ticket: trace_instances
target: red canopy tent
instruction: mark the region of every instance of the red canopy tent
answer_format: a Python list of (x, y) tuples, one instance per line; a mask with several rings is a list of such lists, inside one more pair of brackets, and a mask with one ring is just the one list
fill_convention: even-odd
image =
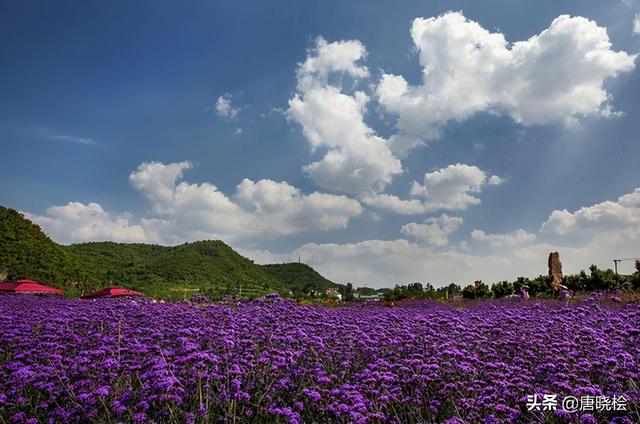
[(143, 293), (123, 288), (113, 287), (95, 292), (83, 295), (82, 298), (88, 298), (109, 297), (134, 296), (142, 296)]
[(63, 294), (64, 290), (53, 288), (31, 280), (20, 280), (10, 283), (0, 283), (0, 291), (19, 293), (40, 294)]

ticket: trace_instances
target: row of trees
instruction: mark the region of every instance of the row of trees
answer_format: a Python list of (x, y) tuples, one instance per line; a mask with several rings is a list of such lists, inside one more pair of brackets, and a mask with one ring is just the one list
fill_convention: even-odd
[[(503, 281), (494, 283), (490, 286), (482, 281), (477, 281), (463, 288), (456, 284), (436, 289), (430, 284), (413, 283), (406, 285), (397, 285), (392, 289), (387, 290), (385, 294), (385, 300), (392, 301), (407, 299), (438, 299), (443, 300), (461, 295), (466, 299), (502, 298), (517, 294), (525, 285), (529, 294), (535, 297), (555, 297), (557, 293), (552, 284), (552, 277), (541, 275), (535, 278), (518, 277), (515, 281)], [(602, 290), (611, 290), (626, 285), (635, 289), (640, 289), (640, 260), (636, 264), (637, 272), (630, 276), (619, 275), (610, 269), (603, 270), (594, 265), (589, 268), (589, 273), (582, 271), (576, 274), (567, 275), (563, 276), (563, 282), (572, 292), (586, 292)]]
[(344, 285), (340, 284), (336, 284), (329, 282), (329, 286), (318, 284), (316, 281), (311, 283), (308, 283), (301, 287), (294, 286), (289, 288), (289, 293), (285, 295), (298, 301), (310, 300), (314, 299), (335, 300), (335, 294), (340, 294), (345, 301), (354, 301), (356, 292), (351, 282)]
[(412, 283), (407, 285), (397, 285), (392, 289), (385, 290), (384, 298), (388, 301), (396, 301), (406, 299), (436, 299), (445, 300), (462, 294), (462, 288), (457, 284), (451, 284), (448, 286), (435, 289), (431, 284)]

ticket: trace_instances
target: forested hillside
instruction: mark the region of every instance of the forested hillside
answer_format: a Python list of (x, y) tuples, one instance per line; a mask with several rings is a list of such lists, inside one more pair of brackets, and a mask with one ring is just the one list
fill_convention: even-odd
[(311, 267), (305, 264), (299, 263), (285, 263), (281, 264), (270, 264), (261, 266), (262, 269), (292, 290), (303, 292), (308, 294), (313, 290), (317, 292), (323, 292), (329, 288), (339, 288), (341, 285), (335, 283), (325, 278)]
[(253, 297), (272, 292), (288, 293), (290, 288), (302, 288), (310, 284), (319, 289), (335, 286), (308, 266), (300, 264), (290, 264), (276, 265), (272, 268), (259, 266), (236, 252), (222, 241), (202, 241), (170, 247), (146, 244), (132, 244), (108, 242), (96, 242), (76, 244), (65, 246), (57, 244), (47, 237), (37, 225), (29, 221), (16, 211), (0, 206), (0, 272), (6, 271), (7, 279), (28, 278), (65, 289), (68, 295), (78, 295), (110, 285), (120, 285), (142, 291), (152, 296), (162, 298), (189, 298), (193, 292), (198, 291), (216, 299), (225, 294)]
[(6, 273), (5, 279), (11, 280), (21, 278), (30, 278), (36, 280), (49, 282), (53, 286), (61, 288), (66, 286), (69, 281), (80, 278), (82, 273), (75, 260), (64, 247), (55, 243), (44, 234), (39, 226), (26, 219), (17, 211), (0, 206), (0, 273)]

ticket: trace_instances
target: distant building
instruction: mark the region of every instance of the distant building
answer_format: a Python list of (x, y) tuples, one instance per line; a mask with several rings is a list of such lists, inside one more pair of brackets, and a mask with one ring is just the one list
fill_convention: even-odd
[(377, 292), (374, 294), (369, 295), (357, 294), (355, 295), (356, 299), (363, 301), (380, 301), (384, 299), (384, 292)]
[(325, 294), (327, 298), (329, 298), (336, 299), (340, 301), (342, 300), (342, 296), (338, 291), (336, 288), (329, 288), (325, 290)]

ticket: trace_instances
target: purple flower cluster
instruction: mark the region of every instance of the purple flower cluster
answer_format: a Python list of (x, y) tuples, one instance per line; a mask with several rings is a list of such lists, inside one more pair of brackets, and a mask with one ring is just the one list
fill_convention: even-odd
[[(505, 301), (480, 303), (464, 308), (454, 308), (432, 302), (405, 302), (393, 308), (370, 304), (333, 308), (303, 306), (274, 297), (235, 305), (166, 304), (110, 300), (91, 301), (0, 295), (0, 421), (24, 423), (69, 422), (274, 422), (496, 422), (638, 422), (640, 355), (640, 306), (631, 304), (606, 307), (592, 301), (564, 308), (557, 302), (526, 304)], [(622, 395), (629, 401), (627, 412), (597, 411), (582, 412), (526, 411), (527, 395), (548, 393), (564, 396), (601, 395)]]

